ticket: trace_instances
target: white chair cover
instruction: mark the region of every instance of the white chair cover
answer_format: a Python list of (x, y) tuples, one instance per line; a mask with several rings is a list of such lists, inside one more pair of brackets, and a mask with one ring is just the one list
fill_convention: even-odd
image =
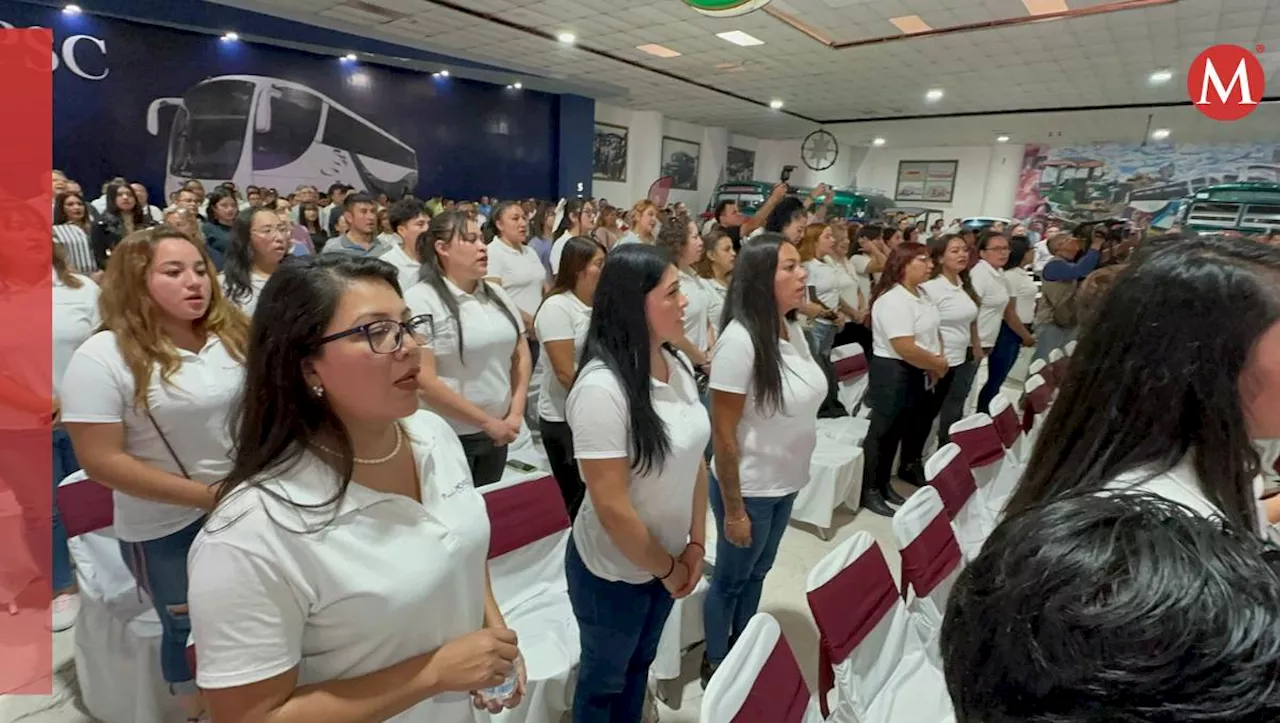
[(868, 363), (862, 346), (857, 343), (849, 343), (832, 348), (830, 358), (835, 368), (838, 398), (840, 402), (851, 415), (858, 411), (867, 389), (868, 379)]
[(914, 493), (892, 518), (892, 528), (902, 560), (901, 587), (913, 622), (936, 666), (941, 669), (942, 664), (939, 643), (942, 622), (948, 597), (963, 564), (963, 555), (952, 529), (941, 498), (935, 488), (927, 486)]
[(926, 461), (924, 469), (925, 478), (937, 493), (951, 520), (952, 528), (962, 552), (968, 561), (976, 558), (987, 538), (995, 527), (995, 520), (978, 496), (976, 483), (959, 446), (953, 442), (940, 449)]
[(1032, 361), (1028, 367), (1028, 376), (1040, 374), (1044, 370), (1047, 365), (1047, 360), (1040, 358)]
[[(124, 561), (115, 532), (111, 526), (111, 497), (81, 471), (68, 476), (60, 484), (57, 504), (71, 536), (68, 545), (79, 588), (80, 608), (74, 632), (74, 661), (81, 700), (87, 712), (101, 723), (163, 723), (182, 719), (184, 713), (164, 682), (160, 666), (161, 625), (148, 596), (138, 588)], [(83, 519), (97, 515), (98, 523), (83, 523)]]
[(543, 473), (535, 478), (506, 480), (481, 488), (489, 513), (491, 528), (489, 571), (494, 594), (508, 626), (517, 632), (526, 668), (527, 682), (525, 701), (518, 707), (491, 717), (501, 723), (559, 723), (562, 714), (570, 708), (572, 679), (580, 657), (579, 632), (568, 594), (563, 561), (570, 532), (568, 516), (555, 479)]
[(942, 673), (929, 658), (922, 641), (914, 629), (879, 545), (867, 531), (859, 531), (826, 555), (808, 574), (807, 591), (809, 605), (820, 632), (819, 699), (825, 711), (829, 693), (835, 692), (826, 723), (945, 723), (954, 719)]
[(682, 675), (683, 656), (692, 648), (705, 640), (703, 605), (710, 586), (708, 581), (704, 576), (688, 596), (675, 601), (664, 626), (654, 661), (650, 668), (650, 677), (657, 681), (676, 680)]
[(1066, 353), (1060, 348), (1051, 350), (1048, 356), (1048, 364), (1054, 364), (1060, 362), (1066, 357)]
[(1026, 449), (1025, 439), (1018, 414), (1007, 396), (1002, 391), (993, 397), (989, 406), (989, 415), (995, 424), (997, 432), (1006, 451), (1016, 463), (1025, 466), (1029, 456), (1029, 449)]
[(1026, 451), (1026, 456), (1028, 460), (1034, 448), (1043, 424), (1053, 400), (1053, 389), (1042, 375), (1036, 374), (1029, 377), (1025, 385), (1024, 397), (1023, 422), (1024, 439), (1023, 447)]
[(711, 679), (702, 697), (700, 723), (823, 723), (823, 717), (802, 676), (797, 662), (776, 620), (766, 613), (757, 613), (748, 623), (736, 643)]
[(1075, 340), (1071, 340), (1064, 345), (1063, 350), (1066, 356), (1069, 357), (1073, 356), (1074, 352), (1077, 347), (1078, 342)]
[(842, 504), (856, 510), (860, 501), (861, 483), (863, 467), (862, 439), (866, 436), (867, 420), (852, 418), (834, 419), (818, 419), (817, 424), (817, 443), (811, 461), (809, 482), (798, 494), (792, 509), (791, 519), (813, 525), (825, 534), (832, 525), (832, 512)]
[(993, 421), (988, 415), (979, 413), (956, 422), (950, 428), (951, 440), (959, 445), (977, 483), (980, 497), (992, 517), (997, 520), (1001, 519), (1004, 506), (1013, 493), (1022, 476), (1023, 466), (1006, 453)]

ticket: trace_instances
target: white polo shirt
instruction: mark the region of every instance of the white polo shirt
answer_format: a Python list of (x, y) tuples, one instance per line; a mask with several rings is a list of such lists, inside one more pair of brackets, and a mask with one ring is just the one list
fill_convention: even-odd
[(500, 278), (502, 287), (520, 310), (532, 316), (536, 314), (543, 299), (543, 286), (546, 280), (546, 272), (536, 252), (523, 243), (518, 251), (496, 236), (488, 245), (488, 276)]
[(559, 273), (560, 261), (563, 254), (564, 247), (567, 242), (574, 235), (569, 231), (565, 231), (553, 244), (549, 257), (552, 274), (554, 276)]
[[(414, 315), (429, 314), (433, 316), (434, 336), (430, 346), (435, 358), (437, 375), (442, 382), (493, 417), (502, 418), (509, 413), (512, 391), (511, 368), (516, 344), (525, 330), (518, 308), (501, 287), (494, 284), (485, 284), (492, 294), (483, 293), (478, 286), (475, 294), (464, 292), (446, 278), (443, 282), (457, 301), (460, 319), (455, 320), (431, 283), (420, 283), (405, 293), (405, 302)], [(457, 435), (482, 433), (482, 428), (445, 416)], [(497, 305), (504, 304), (514, 319), (516, 328)], [(463, 329), (461, 353), (459, 349), (459, 321)]]
[[(574, 345), (574, 357), (575, 369), (580, 360), (591, 318), (592, 308), (583, 302), (570, 290), (548, 297), (537, 312), (534, 323), (538, 338), (543, 344), (559, 341), (572, 341)], [(554, 366), (544, 352), (544, 358), (541, 367), (541, 379), (536, 411), (540, 418), (554, 422), (563, 422), (565, 418), (565, 409), (568, 393), (555, 374)]]
[[(669, 383), (651, 380), (651, 402), (671, 441), (665, 464), (642, 475), (632, 469), (629, 498), (640, 520), (668, 553), (678, 556), (687, 544), (693, 511), (693, 489), (711, 431), (708, 415), (701, 403), (689, 360), (664, 351), (670, 371)], [(577, 459), (633, 459), (629, 402), (617, 378), (600, 360), (593, 360), (584, 367), (568, 397), (567, 412)], [(585, 499), (574, 524), (573, 541), (587, 569), (604, 580), (641, 584), (652, 581), (655, 577), (629, 560), (618, 548), (600, 522), (589, 495)]]
[(782, 406), (777, 410), (762, 414), (757, 407), (757, 394), (752, 380), (755, 360), (755, 346), (744, 325), (735, 319), (726, 326), (716, 345), (710, 380), (710, 389), (745, 395), (746, 400), (736, 431), (739, 459), (739, 480), (743, 497), (780, 497), (796, 492), (806, 485), (809, 479), (810, 463), (816, 444), (816, 415), (827, 393), (826, 381), (821, 368), (813, 359), (800, 324), (793, 321), (787, 325), (789, 340), (778, 339), (782, 376)]
[(420, 282), (420, 276), (421, 264), (404, 251), (399, 236), (394, 234), (396, 242), (392, 244), (390, 249), (378, 258), (395, 266), (398, 273), (398, 279), (401, 289), (402, 295)]
[[(271, 491), (297, 504), (324, 504), (338, 491), (339, 474), (308, 452), (287, 469), (269, 474), (259, 487), (241, 486), (214, 511), (190, 549), (188, 598), (195, 647), (198, 652), (197, 683), (208, 690), (250, 685), (298, 667), (298, 686), (371, 674), (483, 628), (489, 525), (483, 498), (473, 487), (462, 446), (443, 419), (423, 410), (403, 421), (418, 470), (421, 503), (406, 496), (375, 491), (353, 481), (339, 503), (310, 511), (273, 497)], [(399, 723), (473, 723), (474, 710), (466, 692), (434, 696), (387, 720)]]
[[(1106, 490), (1116, 491), (1123, 490), (1146, 492), (1189, 507), (1194, 513), (1210, 519), (1221, 519), (1222, 513), (1204, 493), (1194, 466), (1194, 451), (1187, 453), (1177, 464), (1166, 472), (1155, 474), (1153, 468), (1143, 467), (1121, 474), (1105, 486)], [(1260, 475), (1254, 479), (1253, 488), (1256, 515), (1259, 522), (1259, 534), (1265, 537), (1268, 526), (1266, 513), (1262, 506), (1261, 500), (1264, 484)]]
[(710, 314), (711, 300), (701, 278), (681, 270), (679, 274), (680, 291), (689, 299), (683, 317), (685, 335), (693, 346), (703, 352), (710, 351)]
[(994, 346), (999, 333), (1004, 314), (1011, 297), (1008, 283), (1003, 272), (994, 268), (986, 260), (980, 260), (970, 272), (971, 282), (981, 301), (977, 319), (979, 336), (982, 347), (988, 349)]
[(959, 366), (965, 362), (968, 350), (972, 343), (971, 325), (978, 316), (978, 306), (964, 289), (962, 284), (952, 284), (943, 274), (920, 285), (921, 292), (934, 304), (938, 311), (943, 344), (943, 353), (951, 367)]
[(1015, 302), (1015, 307), (1019, 319), (1024, 325), (1034, 323), (1036, 302), (1039, 292), (1039, 288), (1032, 275), (1027, 269), (1019, 268), (1005, 270), (1004, 273), (1011, 295)]
[[(247, 315), (252, 317), (256, 309), (256, 305), (269, 278), (250, 272), (250, 296), (241, 300), (231, 300), (228, 296), (228, 300), (237, 306)], [(227, 296), (225, 273), (218, 273), (217, 280), (224, 296)]]
[[(212, 485), (231, 472), (229, 414), (243, 387), (244, 367), (229, 355), (220, 338), (211, 334), (199, 354), (179, 349), (180, 367), (167, 383), (162, 382), (158, 364), (153, 369), (147, 394), (152, 415), (194, 481)], [(134, 405), (135, 383), (117, 344), (115, 331), (103, 331), (92, 336), (75, 352), (62, 382), (62, 417), (64, 423), (124, 424), (124, 451), (145, 464), (182, 477), (182, 471), (144, 410)], [(204, 516), (204, 510), (136, 498), (117, 491), (113, 493), (114, 527), (120, 539), (129, 542), (154, 540), (179, 531)]]
[(54, 394), (59, 396), (62, 379), (75, 351), (95, 333), (100, 323), (98, 305), (100, 290), (97, 284), (87, 277), (76, 274), (75, 278), (81, 282), (80, 288), (73, 288), (62, 283), (55, 273), (53, 277), (52, 298), (52, 340), (53, 384)]
[(837, 281), (836, 270), (832, 266), (816, 259), (803, 263), (807, 274), (806, 286), (814, 287), (819, 301), (829, 309), (838, 309), (840, 300), (840, 288)]
[(939, 343), (940, 317), (936, 307), (925, 295), (914, 295), (899, 283), (878, 298), (872, 308), (873, 354), (882, 358), (902, 360), (902, 356), (894, 350), (890, 342), (893, 338), (913, 337), (917, 346), (934, 353), (940, 353)]
[(850, 308), (857, 309), (859, 305), (858, 300), (859, 284), (857, 280), (857, 272), (853, 266), (847, 259), (842, 261), (829, 256), (824, 262), (834, 271), (839, 301), (847, 304)]
[(868, 270), (872, 260), (870, 256), (861, 253), (850, 256), (849, 263), (849, 267), (854, 272), (854, 276), (858, 284), (859, 291), (861, 291), (865, 300), (869, 301), (872, 293), (872, 282), (871, 275)]
[(709, 319), (713, 329), (718, 329), (726, 301), (728, 286), (713, 278), (702, 278), (700, 281), (709, 301), (708, 312)]

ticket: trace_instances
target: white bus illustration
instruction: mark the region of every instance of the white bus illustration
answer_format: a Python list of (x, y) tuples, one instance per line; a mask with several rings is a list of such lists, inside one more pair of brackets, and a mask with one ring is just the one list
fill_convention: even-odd
[(192, 179), (201, 181), (207, 187), (231, 180), (240, 190), (250, 185), (272, 187), (286, 194), (302, 184), (318, 186), (322, 191), (333, 183), (342, 183), (373, 194), (386, 193), (393, 199), (414, 192), (418, 179), (416, 153), (410, 146), (326, 96), (302, 84), (270, 77), (247, 75), (229, 75), (209, 78), (187, 89), (182, 98), (158, 98), (149, 105), (146, 122), (149, 134), (159, 135), (161, 110), (176, 107), (170, 133), (165, 185), (166, 194)]

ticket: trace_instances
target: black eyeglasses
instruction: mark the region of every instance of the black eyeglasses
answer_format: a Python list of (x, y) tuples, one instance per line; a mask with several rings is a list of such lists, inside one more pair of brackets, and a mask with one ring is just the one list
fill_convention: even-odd
[(402, 348), (405, 333), (410, 334), (420, 346), (428, 345), (433, 335), (433, 319), (430, 313), (413, 317), (403, 322), (390, 319), (383, 319), (375, 321), (322, 338), (316, 345), (318, 347), (333, 341), (359, 334), (363, 334), (372, 351), (379, 354), (389, 354), (397, 352)]

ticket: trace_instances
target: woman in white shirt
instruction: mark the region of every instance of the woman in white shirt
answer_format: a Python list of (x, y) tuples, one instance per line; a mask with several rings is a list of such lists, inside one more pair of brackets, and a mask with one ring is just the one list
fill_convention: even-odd
[(703, 288), (708, 292), (709, 304), (709, 316), (713, 329), (719, 329), (727, 291), (737, 256), (732, 238), (725, 229), (717, 224), (713, 224), (704, 236), (704, 255), (694, 266), (703, 283)]
[(1026, 236), (1016, 236), (1009, 239), (1010, 254), (1003, 271), (1010, 293), (1014, 313), (1021, 326), (1021, 333), (1012, 326), (1007, 319), (1003, 321), (994, 346), (987, 357), (988, 377), (977, 398), (977, 411), (988, 412), (990, 402), (1000, 390), (1017, 360), (1022, 348), (1034, 346), (1035, 338), (1031, 332), (1039, 289), (1029, 269), (1033, 261), (1035, 252)]
[(446, 211), (434, 217), (418, 242), (418, 257), (423, 260), (423, 281), (405, 293), (405, 301), (416, 315), (431, 314), (434, 334), (431, 346), (423, 350), (422, 398), (429, 407), (444, 416), (461, 440), (476, 486), (484, 486), (501, 480), (507, 458), (507, 447), (520, 433), (531, 373), (530, 353), (518, 308), (502, 288), (483, 281), (488, 274), (488, 254), (476, 222), (457, 211)]
[(202, 706), (185, 652), (191, 624), (187, 614), (187, 552), (214, 500), (216, 485), (229, 471), (228, 419), (241, 390), (248, 319), (222, 296), (205, 249), (172, 227), (162, 226), (130, 234), (114, 249), (106, 272), (100, 303), (104, 330), (85, 341), (73, 355), (61, 385), (62, 418), (87, 476), (113, 489), (114, 525), (124, 556), (141, 588), (148, 592), (162, 626), (160, 660), (163, 676), (190, 716), (199, 716)]
[(601, 243), (586, 237), (574, 237), (566, 243), (555, 285), (537, 311), (534, 326), (547, 354), (542, 373), (537, 409), (542, 442), (552, 471), (558, 483), (571, 519), (575, 519), (585, 491), (574, 457), (572, 432), (565, 418), (565, 402), (577, 371), (591, 317), (592, 303), (607, 251)]
[(684, 296), (670, 255), (650, 245), (628, 244), (612, 250), (601, 273), (580, 368), (567, 402), (567, 416), (588, 495), (575, 522), (566, 553), (566, 578), (581, 640), (581, 660), (573, 704), (574, 723), (640, 723), (649, 673), (673, 599), (688, 595), (699, 581), (705, 549), (707, 475), (703, 454), (710, 437), (710, 423), (702, 405), (690, 364), (671, 344), (683, 336)]
[[(934, 410), (915, 432), (927, 438), (933, 419), (937, 416), (938, 448), (950, 442), (949, 427), (963, 416), (964, 403), (969, 395), (979, 363), (984, 357), (977, 330), (978, 295), (971, 284), (968, 271), (968, 248), (963, 238), (952, 233), (937, 239), (931, 239), (928, 245), (933, 265), (933, 278), (921, 285), (921, 289), (938, 310), (944, 355), (949, 363), (949, 370), (933, 390)], [(922, 468), (900, 468), (899, 476), (918, 487), (925, 484)]]
[(1022, 479), (1005, 511), (1008, 516), (1062, 497), (1119, 488), (1146, 491), (1186, 505), (1195, 513), (1220, 519), (1235, 534), (1261, 533), (1266, 518), (1258, 511), (1261, 462), (1255, 440), (1280, 438), (1280, 249), (1241, 239), (1193, 237), (1156, 248), (1126, 271), (1100, 303), (1099, 312), (1084, 330)]
[(658, 207), (652, 200), (646, 198), (635, 203), (628, 216), (632, 227), (627, 231), (614, 247), (633, 243), (651, 244), (655, 243), (658, 224)]
[(427, 214), (421, 201), (413, 197), (406, 197), (395, 202), (387, 210), (388, 222), (394, 232), (390, 248), (378, 258), (396, 267), (398, 271), (398, 281), (402, 293), (406, 293), (421, 280), (421, 263), (417, 255), (417, 241), (428, 225), (430, 218)]
[(683, 338), (672, 341), (675, 347), (689, 357), (702, 374), (708, 374), (715, 334), (710, 313), (711, 301), (693, 266), (703, 256), (703, 243), (696, 224), (683, 215), (674, 219), (660, 231), (656, 244), (670, 255), (679, 272), (681, 291), (687, 299), (684, 322), (685, 333)]
[(931, 411), (931, 389), (951, 368), (942, 352), (939, 314), (935, 305), (921, 292), (920, 287), (929, 277), (932, 264), (927, 249), (920, 244), (902, 243), (893, 249), (873, 293), (871, 304), (873, 347), (870, 358), (867, 403), (871, 410), (870, 424), (864, 443), (864, 467), (862, 505), (876, 514), (893, 516), (889, 503), (900, 504), (905, 500), (891, 488), (891, 473), (895, 456), (900, 456), (899, 470), (908, 470), (921, 465), (925, 435), (909, 435)]
[[(985, 353), (989, 355), (996, 345), (1002, 324), (1008, 324), (1022, 339), (1024, 345), (1034, 346), (1034, 338), (1021, 323), (1017, 314), (1017, 306), (1010, 292), (1009, 283), (1003, 271), (1010, 258), (1010, 246), (1008, 238), (998, 231), (988, 229), (977, 239), (977, 248), (980, 259), (973, 267), (970, 274), (973, 287), (981, 299), (977, 324), (980, 343)], [(994, 387), (989, 395), (994, 396), (1004, 382), (1004, 378), (993, 379), (989, 367), (983, 389)]]
[(535, 251), (526, 244), (528, 223), (519, 202), (505, 200), (497, 205), (492, 216), (495, 235), (487, 246), (489, 264), (487, 280), (502, 287), (516, 305), (529, 338), (532, 366), (536, 368), (540, 351), (534, 326), (534, 318), (548, 288), (545, 270)]
[(239, 307), (247, 316), (252, 317), (263, 287), (290, 249), (290, 240), (287, 226), (273, 209), (258, 207), (240, 213), (233, 224), (228, 251), (219, 280), (227, 299)]
[(552, 247), (549, 258), (552, 275), (558, 274), (559, 266), (564, 246), (569, 238), (581, 236), (590, 236), (594, 229), (596, 219), (594, 202), (590, 199), (582, 198), (568, 199), (563, 208), (563, 214), (556, 230), (556, 240)]
[(52, 350), (55, 421), (52, 435), (53, 457), (53, 487), (54, 491), (51, 589), (53, 594), (52, 609), (52, 625), (55, 632), (67, 629), (74, 624), (79, 604), (67, 541), (67, 534), (58, 515), (56, 503), (57, 489), (61, 480), (80, 469), (70, 438), (59, 420), (62, 379), (74, 353), (97, 329), (101, 322), (98, 309), (100, 289), (89, 277), (71, 272), (67, 262), (67, 250), (63, 245), (53, 243), (52, 332)]
[(701, 672), (704, 687), (752, 616), (758, 611), (764, 580), (774, 562), (798, 492), (808, 482), (810, 461), (816, 444), (816, 417), (828, 390), (820, 367), (813, 358), (796, 313), (807, 297), (806, 274), (796, 247), (777, 234), (767, 233), (744, 246), (731, 286), (723, 331), (716, 347), (711, 379), (714, 459), (718, 484), (712, 484), (708, 494), (718, 530), (716, 564), (704, 609), (707, 645)]
[[(217, 504), (191, 549), (190, 613), (200, 683), (214, 721), (237, 723), (252, 721), (396, 721), (400, 723), (473, 723), (476, 706), (495, 711), (518, 704), (524, 689), (515, 633), (508, 630), (490, 589), (486, 560), (490, 531), (483, 498), (471, 485), (466, 457), (451, 429), (434, 413), (417, 410), (419, 352), (429, 341), (430, 318), (411, 315), (396, 289), (396, 276), (391, 266), (372, 258), (334, 254), (306, 257), (280, 268), (260, 300), (263, 314), (248, 357), (245, 402), (236, 428), (232, 467), (218, 493)], [(509, 696), (488, 696), (484, 691), (509, 680), (516, 685)]]

